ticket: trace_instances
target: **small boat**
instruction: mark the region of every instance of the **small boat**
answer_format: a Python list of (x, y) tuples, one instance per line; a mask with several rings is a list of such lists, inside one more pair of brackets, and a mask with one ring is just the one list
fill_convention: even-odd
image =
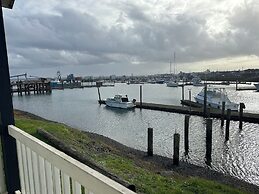
[(259, 93), (259, 83), (255, 84), (254, 84), (256, 88), (256, 89)]
[(163, 79), (159, 79), (155, 81), (157, 82), (155, 83), (160, 84), (164, 84), (165, 81)]
[[(225, 108), (226, 110), (229, 109), (236, 111), (238, 111), (238, 104), (230, 101), (227, 95), (225, 88), (216, 88), (208, 87), (207, 90), (207, 104), (210, 108), (211, 107), (219, 109), (222, 109), (222, 102), (225, 102)], [(202, 91), (197, 94), (198, 95), (194, 97), (197, 103), (202, 104), (204, 104), (204, 88)]]
[(194, 86), (203, 86), (204, 85), (199, 77), (194, 77), (192, 80), (193, 87)]
[(156, 81), (153, 79), (151, 79), (147, 81), (147, 83), (152, 84), (156, 84)]
[(175, 79), (170, 80), (167, 84), (167, 87), (178, 87), (178, 81)]
[(133, 108), (137, 105), (135, 105), (136, 100), (134, 99), (131, 101), (129, 101), (127, 95), (124, 96), (120, 95), (115, 95), (115, 97), (111, 98), (107, 98), (105, 101), (106, 105), (110, 107), (119, 108), (126, 109)]
[(50, 83), (50, 87), (53, 89), (64, 89), (64, 86), (62, 82), (58, 80), (52, 80)]

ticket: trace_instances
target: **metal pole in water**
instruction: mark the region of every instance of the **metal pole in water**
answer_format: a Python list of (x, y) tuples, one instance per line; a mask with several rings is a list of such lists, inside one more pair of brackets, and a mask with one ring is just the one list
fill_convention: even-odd
[(182, 84), (182, 100), (184, 100), (184, 84)]
[(245, 109), (245, 104), (244, 103), (240, 103), (240, 107), (239, 118), (239, 129), (242, 129), (243, 125), (243, 109)]
[(231, 109), (227, 109), (227, 113), (226, 128), (225, 141), (228, 141), (229, 139), (229, 131), (230, 123), (231, 113)]
[(153, 156), (153, 128), (148, 128), (148, 156)]
[(99, 87), (97, 87), (98, 92), (99, 102), (101, 105), (101, 97)]
[[(191, 101), (191, 89), (189, 89), (189, 101)], [(190, 110), (191, 113), (191, 106), (189, 106)]]
[(173, 160), (173, 164), (178, 166), (179, 164), (179, 150), (180, 138), (180, 134), (176, 133), (174, 135), (174, 147)]
[(221, 127), (225, 126), (224, 125), (224, 121), (225, 107), (225, 101), (223, 101), (222, 104), (221, 119)]
[(185, 115), (184, 131), (184, 139), (185, 151), (185, 155), (188, 155), (189, 149), (189, 121), (190, 117), (189, 115)]
[(207, 118), (210, 118), (210, 109), (211, 111), (210, 107), (207, 107)]
[(205, 83), (204, 90), (204, 105), (203, 109), (204, 117), (208, 116), (207, 115), (207, 83)]
[(211, 160), (212, 144), (212, 119), (206, 119), (206, 164), (210, 165), (211, 164)]
[(140, 107), (142, 107), (142, 85), (140, 85)]

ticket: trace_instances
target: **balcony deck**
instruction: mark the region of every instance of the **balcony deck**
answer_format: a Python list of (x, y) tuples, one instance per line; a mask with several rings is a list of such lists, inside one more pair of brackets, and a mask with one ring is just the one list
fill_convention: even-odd
[[(47, 144), (28, 134), (15, 126), (10, 125), (8, 128), (9, 134), (16, 139), (20, 178), (21, 188), (21, 193), (24, 194), (79, 194), (85, 193), (86, 194), (133, 194), (134, 192), (85, 165)], [(3, 174), (0, 170), (0, 176)]]

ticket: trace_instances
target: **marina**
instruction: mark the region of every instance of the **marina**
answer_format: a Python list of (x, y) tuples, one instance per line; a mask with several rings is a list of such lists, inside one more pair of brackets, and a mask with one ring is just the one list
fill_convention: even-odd
[[(201, 116), (202, 112), (201, 108), (192, 107), (191, 110), (192, 115), (189, 122), (189, 141), (190, 147), (188, 157), (185, 156), (184, 139), (184, 123), (185, 115), (176, 113), (176, 110), (186, 111), (186, 115), (190, 113), (190, 107), (183, 107), (180, 103), (182, 96), (182, 91), (181, 87), (175, 88), (170, 88), (163, 84), (144, 84), (142, 96), (143, 100), (141, 109), (140, 104), (136, 103), (136, 109), (128, 110), (110, 108), (102, 105), (100, 106), (97, 101), (98, 97), (96, 88), (77, 89), (69, 90), (54, 90), (51, 95), (23, 96), (25, 97), (13, 96), (14, 106), (15, 108), (30, 112), (51, 120), (67, 124), (73, 127), (103, 135), (111, 138), (127, 146), (143, 151), (147, 149), (147, 129), (152, 126), (154, 135), (153, 146), (153, 153), (171, 158), (173, 152), (172, 141), (176, 130), (180, 135), (180, 159), (201, 166), (208, 166), (205, 162), (206, 138), (206, 124), (205, 119)], [(259, 109), (258, 105), (252, 102), (259, 99), (258, 93), (251, 91), (243, 91), (240, 93), (235, 90), (235, 85), (226, 86), (230, 100), (237, 102), (244, 102), (246, 106), (243, 117), (243, 128), (241, 132), (239, 126), (239, 122), (235, 121), (239, 119), (239, 113), (231, 112), (231, 120), (229, 130), (229, 141), (225, 142), (225, 125), (223, 129), (220, 124), (220, 113), (216, 116), (211, 109), (210, 113), (211, 117), (215, 117), (212, 121), (212, 155), (211, 168), (220, 172), (226, 173), (255, 184), (259, 185), (257, 165), (259, 164), (258, 157), (253, 150), (259, 149), (259, 135), (258, 124), (245, 121), (249, 116), (249, 114), (256, 115), (259, 113)], [(114, 88), (101, 88), (101, 94), (104, 99), (119, 93), (126, 93), (131, 97), (135, 98), (139, 101), (139, 84), (130, 85), (124, 84), (115, 84)], [(185, 91), (187, 97), (190, 89), (192, 92), (192, 102), (195, 96), (203, 87), (186, 86)], [(168, 110), (166, 111), (161, 111), (161, 107)], [(154, 96), (154, 91), (158, 91)], [(200, 110), (195, 114), (196, 110)], [(50, 116), (49, 112), (53, 112)]]
[(165, 194), (186, 193), (190, 194), (217, 193), (231, 194), (259, 193), (259, 46), (258, 26), (256, 22), (259, 17), (259, 4), (254, 1), (194, 1), (186, 2), (154, 1), (122, 1), (118, 2), (106, 1), (56, 1), (50, 2), (40, 1), (0, 0), (0, 194), (88, 194)]
[[(184, 108), (183, 106), (169, 105), (162, 104), (150, 103), (142, 102), (142, 106), (140, 102), (136, 102), (136, 108), (154, 110), (160, 111), (177, 113), (193, 115), (200, 116), (204, 116), (203, 107), (202, 105), (197, 103), (193, 101), (185, 100), (181, 101), (181, 103), (186, 106)], [(243, 113), (243, 114), (242, 118), (244, 122), (259, 123), (259, 114), (251, 113)], [(218, 109), (212, 108), (209, 111), (210, 117), (215, 118), (221, 118), (222, 116), (222, 111)], [(237, 121), (241, 120), (240, 119), (240, 113), (236, 111), (231, 111), (231, 115), (230, 120)], [(100, 101), (100, 104), (105, 104), (105, 101), (101, 100), (103, 101)], [(225, 112), (224, 117), (226, 120), (227, 116), (226, 111)], [(188, 107), (192, 107), (191, 109)]]

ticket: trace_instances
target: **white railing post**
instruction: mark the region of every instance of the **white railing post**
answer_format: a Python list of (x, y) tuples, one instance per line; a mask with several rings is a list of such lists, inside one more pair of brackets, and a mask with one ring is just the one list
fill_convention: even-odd
[(44, 194), (72, 194), (82, 194), (82, 188), (84, 188), (86, 194), (134, 194), (134, 192), (105, 176), (87, 166), (72, 158), (60, 151), (45, 143), (14, 126), (8, 126), (9, 134), (16, 139), (21, 183), (21, 190), (22, 194), (35, 194), (39, 193)]

